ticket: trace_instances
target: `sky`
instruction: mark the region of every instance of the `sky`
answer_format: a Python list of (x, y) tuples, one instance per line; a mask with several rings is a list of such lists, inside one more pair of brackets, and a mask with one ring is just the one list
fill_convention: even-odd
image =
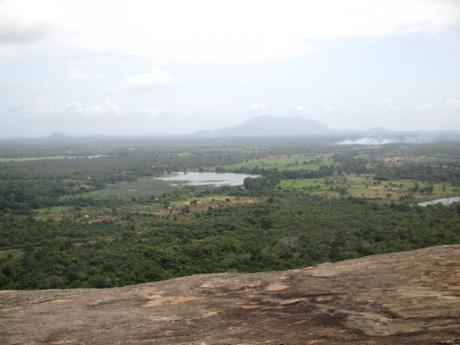
[(260, 115), (298, 116), (319, 121), (333, 129), (364, 129), (380, 127), (396, 130), (460, 130), (460, 0), (454, 0), (169, 0), (0, 0), (0, 137), (41, 136), (56, 132), (78, 135), (97, 134), (185, 134), (200, 129), (213, 129), (235, 125)]

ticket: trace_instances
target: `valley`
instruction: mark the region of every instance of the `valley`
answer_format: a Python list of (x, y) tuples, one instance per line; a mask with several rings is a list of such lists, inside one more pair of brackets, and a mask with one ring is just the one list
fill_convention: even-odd
[[(306, 138), (261, 138), (248, 140), (216, 139), (99, 141), (90, 145), (84, 140), (49, 142), (31, 146), (12, 144), (3, 148), (10, 160), (0, 162), (0, 289), (95, 288), (116, 287), (203, 273), (232, 272), (255, 272), (299, 268), (325, 262), (356, 258), (363, 256), (460, 242), (460, 204), (419, 206), (421, 202), (460, 195), (460, 148), (456, 142), (444, 143), (368, 145), (336, 145), (337, 138), (322, 138), (320, 142)], [(15, 157), (52, 156), (60, 157), (69, 152), (79, 153), (77, 158), (63, 159), (16, 160)]]

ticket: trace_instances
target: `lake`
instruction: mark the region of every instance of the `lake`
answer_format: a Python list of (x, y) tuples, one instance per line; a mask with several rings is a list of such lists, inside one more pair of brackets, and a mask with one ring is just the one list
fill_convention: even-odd
[(446, 198), (442, 198), (429, 201), (425, 202), (418, 203), (418, 206), (420, 206), (424, 207), (437, 204), (441, 204), (445, 206), (448, 206), (456, 202), (460, 202), (460, 197), (448, 197)]
[(181, 185), (200, 186), (206, 185), (219, 186), (239, 186), (243, 185), (244, 179), (250, 177), (255, 178), (260, 176), (258, 175), (253, 175), (238, 173), (228, 173), (206, 172), (175, 172), (163, 177), (155, 177), (155, 179), (165, 181), (172, 182), (173, 186)]

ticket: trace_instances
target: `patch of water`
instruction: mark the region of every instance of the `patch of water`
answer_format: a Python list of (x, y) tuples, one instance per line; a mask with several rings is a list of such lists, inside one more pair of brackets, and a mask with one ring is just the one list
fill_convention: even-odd
[(175, 172), (163, 177), (156, 177), (155, 179), (164, 181), (171, 182), (173, 186), (182, 185), (199, 186), (203, 185), (222, 186), (239, 186), (243, 185), (244, 179), (249, 177), (254, 178), (259, 177), (259, 175), (254, 175), (238, 173), (228, 173), (206, 172)]
[(418, 206), (420, 206), (424, 207), (437, 204), (441, 204), (445, 206), (448, 206), (456, 202), (460, 202), (460, 196), (458, 197), (452, 197), (442, 198), (424, 202), (418, 203)]

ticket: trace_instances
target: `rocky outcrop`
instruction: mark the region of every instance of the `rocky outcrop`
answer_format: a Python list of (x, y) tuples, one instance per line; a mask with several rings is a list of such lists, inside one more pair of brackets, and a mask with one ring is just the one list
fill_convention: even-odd
[(227, 344), (460, 344), (460, 246), (440, 246), (414, 251), (373, 256), (290, 271), (249, 274), (228, 273), (191, 276), (172, 280), (112, 289), (86, 289), (0, 292), (0, 344)]

